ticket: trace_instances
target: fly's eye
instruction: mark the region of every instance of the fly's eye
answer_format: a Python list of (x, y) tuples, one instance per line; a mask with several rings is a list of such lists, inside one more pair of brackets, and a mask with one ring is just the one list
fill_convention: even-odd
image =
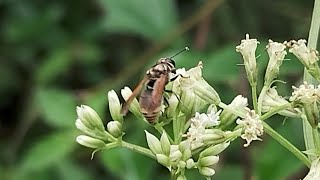
[(172, 59), (168, 58), (166, 59), (168, 63), (171, 63), (174, 67), (175, 65), (175, 63)]

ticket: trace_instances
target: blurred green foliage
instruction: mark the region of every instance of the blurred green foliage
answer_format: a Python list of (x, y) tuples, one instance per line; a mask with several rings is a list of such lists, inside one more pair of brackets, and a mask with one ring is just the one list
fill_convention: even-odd
[[(74, 124), (76, 118), (75, 105), (87, 104), (94, 108), (106, 122), (111, 119), (107, 109), (107, 91), (113, 89), (118, 92), (123, 86), (128, 85), (133, 88), (143, 75), (146, 69), (160, 57), (171, 55), (187, 45), (191, 50), (175, 58), (178, 67), (190, 68), (202, 60), (204, 64), (203, 76), (220, 92), (222, 100), (229, 103), (237, 93), (249, 97), (250, 93), (245, 79), (241, 56), (235, 52), (235, 47), (247, 33), (262, 42), (257, 51), (260, 76), (262, 78), (267, 62), (267, 55), (264, 48), (268, 39), (280, 41), (307, 37), (311, 16), (313, 1), (284, 0), (275, 2), (246, 0), (234, 1), (219, 1), (123, 0), (90, 0), (49, 1), (33, 0), (29, 1), (9, 0), (1, 0), (0, 5), (0, 113), (0, 179), (9, 180), (31, 179), (35, 180), (66, 179), (125, 179), (129, 180), (168, 179), (166, 169), (152, 160), (124, 149), (116, 149), (97, 153), (94, 159), (90, 160), (91, 151), (74, 143), (76, 134)], [(256, 142), (249, 148), (244, 149), (241, 142), (236, 142), (222, 155), (215, 179), (284, 179), (298, 179), (306, 175), (306, 168), (296, 158), (280, 145), (266, 135), (263, 142)], [(283, 125), (283, 119), (276, 117), (268, 122), (300, 149), (304, 149), (302, 137), (301, 121), (289, 118)], [(290, 87), (301, 79), (303, 68), (291, 55), (290, 60), (283, 63), (280, 78), (288, 84), (277, 84), (282, 95), (286, 96), (290, 95)], [(141, 122), (131, 121), (130, 115), (126, 122), (125, 139), (137, 144), (146, 145), (143, 129), (153, 130)], [(187, 175), (191, 179), (198, 179), (197, 174), (192, 172)]]

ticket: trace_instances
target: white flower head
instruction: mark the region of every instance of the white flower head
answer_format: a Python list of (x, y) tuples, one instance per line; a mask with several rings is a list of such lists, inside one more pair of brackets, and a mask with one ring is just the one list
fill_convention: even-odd
[(202, 137), (205, 133), (205, 130), (206, 128), (219, 125), (220, 121), (219, 120), (219, 114), (221, 113), (221, 109), (217, 112), (216, 113), (213, 109), (209, 114), (201, 113), (201, 114), (197, 112), (196, 113), (195, 117), (191, 118), (191, 124), (188, 131), (186, 135), (191, 146), (191, 149), (197, 149), (195, 148), (200, 147), (204, 144), (203, 141)]
[(269, 42), (267, 46), (266, 46), (269, 57), (269, 60), (267, 68), (265, 75), (265, 84), (269, 85), (270, 84), (271, 84), (274, 79), (278, 76), (279, 72), (279, 68), (283, 61), (285, 56), (288, 53), (284, 50), (286, 49), (286, 45), (285, 45), (287, 42), (282, 43), (274, 42), (271, 40), (269, 40)]
[(319, 172), (320, 166), (320, 158), (315, 159), (312, 163), (311, 166), (311, 167), (309, 172), (305, 178), (302, 180), (315, 180), (320, 179), (320, 170)]
[(291, 101), (302, 102), (300, 103), (306, 104), (310, 104), (315, 102), (318, 101), (318, 89), (316, 89), (314, 85), (310, 84), (308, 84), (305, 80), (304, 84), (299, 86), (298, 88), (294, 86), (292, 86), (293, 90), (294, 90), (291, 97), (288, 99)]
[(246, 34), (246, 39), (242, 40), (241, 39), (241, 44), (236, 47), (236, 51), (241, 53), (243, 57), (245, 67), (248, 79), (251, 85), (252, 84), (256, 84), (257, 79), (257, 75), (256, 58), (255, 53), (257, 46), (258, 43), (257, 39), (251, 39), (249, 38), (249, 34)]
[(242, 111), (241, 110), (248, 106), (248, 99), (244, 97), (241, 95), (237, 95), (232, 101), (229, 105), (229, 107)]
[(186, 113), (189, 112), (196, 112), (200, 110), (204, 105), (208, 104), (208, 102), (212, 104), (219, 104), (221, 100), (220, 99), (218, 93), (203, 79), (202, 74), (203, 63), (200, 61), (196, 67), (192, 68), (185, 72), (185, 69), (181, 69), (177, 72), (182, 74), (181, 75), (178, 79), (173, 82), (173, 86), (172, 91), (174, 92), (181, 97), (181, 103), (184, 107), (180, 108), (183, 109), (188, 109), (186, 110), (181, 110)]
[(286, 44), (290, 47), (289, 52), (293, 53), (306, 67), (310, 67), (311, 65), (317, 63), (315, 62), (319, 61), (318, 54), (318, 52), (307, 47), (306, 45), (307, 41), (304, 39), (297, 40), (299, 41), (292, 40)]
[[(282, 97), (278, 95), (278, 93), (276, 89), (276, 86), (274, 86), (268, 90), (265, 95), (262, 101), (262, 112), (267, 112), (282, 105), (288, 104), (289, 102)], [(281, 111), (278, 113), (285, 116), (294, 117), (295, 117), (301, 113), (301, 111), (297, 108), (287, 108), (287, 109)]]
[(248, 142), (245, 145), (244, 143), (244, 147), (248, 147), (253, 140), (258, 140), (262, 141), (263, 140), (259, 138), (263, 133), (263, 127), (262, 122), (260, 119), (259, 115), (256, 114), (254, 110), (249, 110), (251, 109), (247, 108), (246, 107), (247, 113), (244, 119), (239, 119), (236, 121), (243, 129), (243, 133), (240, 137)]
[(307, 69), (308, 73), (312, 75), (315, 79), (320, 80), (320, 70), (319, 66), (317, 62), (319, 61), (319, 54), (317, 50), (311, 49), (306, 46), (306, 40), (302, 39), (301, 39), (297, 41), (293, 40), (291, 40), (287, 45), (290, 49), (289, 48), (289, 52), (293, 53), (305, 67)]

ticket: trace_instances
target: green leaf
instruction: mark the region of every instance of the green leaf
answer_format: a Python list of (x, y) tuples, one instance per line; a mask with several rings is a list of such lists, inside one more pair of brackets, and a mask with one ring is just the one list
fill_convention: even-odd
[(99, 89), (93, 93), (88, 95), (85, 99), (84, 102), (87, 106), (88, 105), (94, 109), (100, 116), (106, 113), (107, 109), (108, 109), (107, 106), (108, 99), (107, 98), (107, 90), (103, 89), (99, 88), (101, 89)]
[(19, 170), (24, 172), (37, 171), (42, 170), (56, 163), (63, 161), (63, 159), (69, 155), (74, 148), (76, 144), (75, 138), (77, 134), (73, 131), (62, 131), (54, 133), (44, 137), (33, 143), (25, 153), (21, 162)]
[[(303, 163), (296, 158), (295, 156), (273, 139), (264, 139), (265, 144), (258, 149), (254, 149), (254, 158), (255, 162), (253, 166), (257, 175), (257, 179), (265, 180), (274, 179), (284, 179), (291, 174), (292, 174), (302, 167), (303, 167)], [(275, 129), (294, 144), (297, 144), (297, 141), (302, 140), (301, 121), (287, 121), (284, 127)], [(272, 118), (268, 121), (272, 122)], [(282, 122), (278, 121), (279, 125)]]
[(56, 50), (46, 59), (43, 62), (37, 69), (35, 73), (36, 81), (41, 84), (46, 84), (54, 80), (60, 76), (67, 71), (71, 64), (71, 62), (70, 49), (66, 48), (61, 48), (63, 49)]
[(89, 170), (79, 166), (79, 164), (77, 163), (71, 162), (73, 161), (68, 158), (65, 159), (60, 162), (58, 164), (57, 162), (57, 166), (60, 177), (60, 179), (70, 179), (85, 180), (89, 180), (94, 179), (92, 174)]
[(70, 93), (69, 92), (57, 89), (38, 89), (36, 93), (36, 101), (40, 109), (40, 113), (44, 116), (44, 120), (49, 124), (53, 126), (62, 127), (73, 127), (76, 119), (76, 104), (75, 97)]
[(164, 34), (165, 34), (173, 28), (176, 22), (177, 17), (175, 13), (174, 2), (170, 0), (132, 0), (128, 1), (108, 0), (101, 0), (108, 13), (107, 13), (105, 21), (105, 26), (107, 30), (112, 33), (131, 33), (140, 35), (152, 40), (157, 40), (162, 38)]
[(102, 159), (103, 165), (115, 175), (117, 175), (121, 177), (121, 179), (130, 180), (146, 180), (150, 179), (152, 172), (152, 171), (155, 166), (156, 162), (148, 157), (138, 154), (127, 149), (122, 149), (116, 148), (118, 149), (110, 149), (106, 151), (99, 152), (99, 157), (103, 158)]

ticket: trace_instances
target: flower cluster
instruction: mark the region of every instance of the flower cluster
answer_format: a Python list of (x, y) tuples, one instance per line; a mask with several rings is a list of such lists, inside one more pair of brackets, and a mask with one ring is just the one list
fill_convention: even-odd
[(308, 84), (306, 83), (308, 82), (304, 82), (304, 84), (299, 86), (298, 88), (294, 86), (292, 87), (294, 91), (293, 91), (292, 95), (289, 100), (293, 102), (296, 106), (298, 106), (302, 108), (307, 119), (310, 124), (313, 128), (317, 128), (318, 127), (319, 115), (319, 110), (318, 106), (320, 101), (320, 86), (319, 84), (316, 88), (314, 85)]
[[(287, 100), (280, 96), (279, 96), (275, 86), (273, 86), (273, 87), (269, 89), (263, 99), (262, 106), (262, 112), (268, 112), (281, 106), (288, 105), (289, 103)], [(278, 112), (278, 114), (289, 117), (300, 117), (301, 111), (297, 108), (289, 107), (285, 109)]]
[(179, 176), (184, 177), (184, 174), (185, 168), (192, 168), (194, 165), (194, 161), (192, 157), (189, 141), (183, 141), (178, 145), (171, 145), (168, 137), (166, 133), (167, 132), (163, 132), (161, 136), (160, 140), (159, 140), (152, 134), (146, 131), (145, 132), (148, 145), (153, 154), (155, 155), (158, 162), (169, 169), (171, 171), (175, 170), (175, 174), (179, 174)]
[[(202, 78), (202, 70), (203, 66), (201, 60), (196, 67), (189, 69), (191, 70), (185, 71), (184, 69), (180, 69), (176, 70), (182, 74), (180, 78), (175, 81), (173, 85), (173, 92), (174, 92), (181, 97), (181, 105), (182, 105), (181, 109), (185, 109), (184, 113), (189, 112), (197, 112), (201, 110), (207, 103), (218, 105), (221, 101), (219, 96), (217, 92)], [(183, 108), (186, 107), (188, 108)]]
[(292, 40), (287, 43), (287, 45), (290, 49), (289, 48), (289, 52), (293, 53), (300, 61), (311, 75), (318, 80), (320, 80), (320, 71), (318, 63), (319, 59), (319, 54), (317, 50), (311, 49), (306, 46), (306, 40), (302, 39), (298, 40), (299, 41)]
[[(196, 167), (201, 174), (207, 178), (215, 174), (215, 166), (219, 161), (219, 154), (228, 147), (233, 140), (239, 137), (247, 141), (243, 147), (248, 147), (254, 139), (261, 141), (265, 126), (267, 132), (271, 132), (268, 126), (262, 121), (275, 114), (291, 117), (305, 117), (314, 129), (318, 127), (320, 94), (320, 86), (316, 86), (305, 83), (298, 87), (293, 87), (293, 92), (288, 102), (285, 98), (278, 95), (276, 88), (272, 86), (279, 74), (280, 67), (287, 53), (285, 48), (290, 47), (289, 52), (293, 53), (305, 66), (311, 75), (320, 81), (320, 72), (317, 62), (319, 61), (317, 51), (308, 49), (303, 40), (280, 43), (270, 40), (266, 48), (269, 56), (269, 60), (264, 79), (263, 87), (257, 100), (257, 87), (258, 73), (255, 52), (259, 43), (256, 39), (250, 39), (248, 33), (245, 39), (236, 47), (236, 51), (240, 52), (244, 60), (244, 64), (248, 80), (252, 88), (253, 110), (248, 108), (248, 99), (240, 95), (236, 96), (229, 105), (224, 104), (215, 90), (202, 76), (203, 63), (200, 61), (197, 66), (188, 70), (182, 68), (176, 70), (176, 74), (168, 74), (176, 77), (174, 81), (167, 84), (165, 88), (173, 93), (163, 93), (164, 102), (160, 106), (161, 112), (155, 124), (150, 125), (161, 134), (160, 139), (145, 130), (148, 147), (143, 147), (126, 142), (121, 138), (124, 134), (123, 130), (124, 116), (128, 110), (138, 119), (142, 119), (149, 124), (143, 116), (138, 100), (134, 97), (128, 108), (123, 110), (116, 92), (112, 90), (108, 92), (109, 109), (112, 120), (108, 122), (105, 129), (103, 122), (96, 112), (90, 107), (83, 105), (77, 108), (78, 117), (75, 124), (85, 135), (78, 136), (76, 140), (82, 145), (98, 150), (121, 146), (155, 159), (169, 170), (174, 179), (187, 180), (185, 171)], [(122, 97), (126, 100), (133, 94), (130, 88), (126, 87), (121, 90)], [(312, 168), (307, 177), (318, 176)], [(320, 160), (313, 162), (313, 167), (318, 167)], [(166, 130), (172, 127), (172, 131)], [(165, 126), (171, 123), (171, 126)]]
[(247, 108), (246, 107), (247, 113), (244, 119), (239, 119), (236, 121), (240, 126), (243, 130), (244, 133), (241, 136), (241, 138), (246, 140), (247, 142), (248, 143), (244, 144), (244, 147), (248, 147), (253, 140), (261, 140), (259, 141), (263, 140), (259, 138), (263, 133), (263, 127), (262, 122), (259, 118), (259, 117), (255, 112), (254, 110), (251, 110)]
[[(196, 113), (195, 117), (191, 118), (191, 124), (186, 135), (189, 142), (190, 142), (191, 146), (192, 149), (196, 149), (204, 145), (203, 138), (209, 134), (213, 134), (211, 133), (207, 133), (209, 132), (205, 130), (208, 128), (219, 125), (220, 121), (219, 120), (219, 115), (221, 112), (221, 110), (217, 112), (216, 113), (214, 109), (208, 114), (202, 113), (201, 114), (197, 112)], [(215, 134), (218, 135), (218, 132)], [(219, 133), (222, 135), (223, 131), (222, 133)]]
[(230, 108), (228, 109), (224, 109), (221, 114), (220, 117), (221, 122), (219, 126), (221, 129), (225, 129), (233, 123), (238, 117), (239, 116), (235, 114), (229, 109), (235, 109), (241, 113), (245, 114), (244, 113), (246, 112), (245, 109), (248, 105), (248, 99), (244, 97), (241, 95), (237, 95), (228, 106)]

